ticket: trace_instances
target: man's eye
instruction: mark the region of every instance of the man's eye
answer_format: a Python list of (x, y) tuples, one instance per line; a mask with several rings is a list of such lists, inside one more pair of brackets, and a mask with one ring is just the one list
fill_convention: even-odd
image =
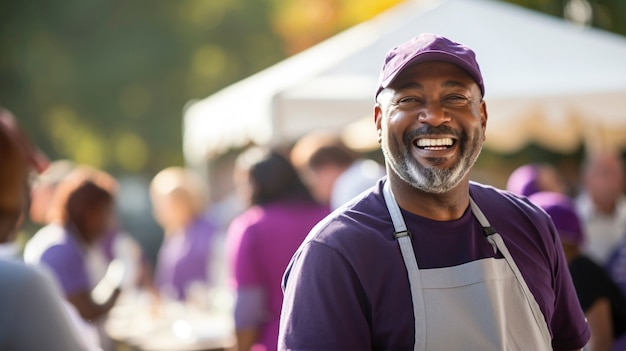
[(450, 106), (463, 106), (469, 103), (470, 100), (466, 97), (462, 95), (449, 95), (451, 96), (447, 96), (442, 100), (443, 104)]
[(414, 97), (404, 97), (406, 98), (399, 99), (395, 104), (401, 108), (413, 108), (418, 106), (423, 102), (419, 99)]

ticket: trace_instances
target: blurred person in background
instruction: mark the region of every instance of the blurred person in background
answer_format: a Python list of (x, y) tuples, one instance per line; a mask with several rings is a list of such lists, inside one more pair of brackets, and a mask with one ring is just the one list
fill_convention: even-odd
[[(124, 284), (127, 289), (141, 288), (152, 289), (152, 268), (140, 245), (131, 235), (123, 230), (117, 220), (117, 216), (111, 221), (111, 225), (106, 234), (97, 242), (101, 245), (102, 252), (107, 263), (117, 259), (122, 261), (126, 270)], [(55, 232), (58, 227), (54, 222), (54, 215), (50, 215), (50, 209), (53, 205), (54, 197), (59, 184), (69, 175), (76, 166), (71, 160), (57, 160), (50, 163), (49, 167), (41, 174), (37, 175), (31, 190), (31, 204), (29, 212), (29, 216), (32, 222), (42, 226), (38, 238), (51, 229)], [(108, 190), (113, 194), (117, 193), (118, 183), (112, 176), (102, 171), (92, 169), (87, 171), (103, 179), (107, 178)], [(47, 245), (46, 240), (38, 239), (29, 242), (29, 252), (38, 251), (34, 246), (38, 244)], [(93, 279), (99, 280), (102, 276), (97, 276)], [(86, 170), (86, 166), (77, 166)]]
[(37, 173), (42, 173), (47, 169), (50, 163), (46, 155), (30, 141), (30, 139), (23, 131), (16, 120), (12, 112), (0, 106), (0, 123), (2, 128), (19, 144), (26, 154), (26, 157), (32, 169)]
[(63, 179), (71, 172), (75, 165), (71, 160), (57, 160), (51, 162), (49, 166), (44, 172), (38, 175), (33, 183), (30, 194), (31, 198), (31, 202), (29, 212), (29, 218), (34, 223), (42, 226), (49, 223), (48, 213), (52, 203), (56, 189)]
[[(74, 323), (69, 305), (64, 300), (51, 277), (37, 268), (24, 265), (14, 253), (9, 250), (0, 250), (0, 280), (3, 284), (0, 293), (0, 350), (50, 350), (67, 351), (98, 350), (97, 344), (88, 339), (80, 325)], [(47, 167), (47, 159), (32, 146), (19, 129), (13, 117), (8, 111), (0, 109), (0, 173), (0, 247), (12, 246), (17, 231), (28, 209), (29, 175), (31, 168), (41, 172)]]
[(555, 167), (549, 164), (537, 163), (529, 163), (521, 166), (515, 169), (510, 175), (507, 181), (506, 190), (513, 192), (515, 194), (527, 197), (535, 193), (543, 191), (548, 191), (566, 194), (570, 193), (565, 182)]
[(614, 150), (596, 151), (587, 157), (583, 165), (582, 175), (582, 188), (576, 200), (577, 207), (581, 216), (587, 238), (583, 251), (599, 265), (604, 266), (623, 240), (626, 233), (626, 195), (624, 195), (624, 162), (621, 156)]
[(290, 160), (297, 169), (316, 200), (323, 204), (329, 204), (332, 209), (336, 209), (375, 184), (385, 173), (385, 168), (374, 160), (362, 158), (358, 153), (346, 146), (339, 136), (333, 133), (324, 131), (314, 131), (304, 136), (297, 141), (290, 154)]
[[(33, 145), (28, 137), (22, 130), (12, 112), (0, 106), (0, 127), (23, 151), (30, 167), (36, 173), (42, 173), (48, 168), (50, 163), (46, 155)], [(21, 258), (21, 251), (22, 247), (18, 241), (19, 230), (25, 218), (25, 214), (20, 211), (20, 216), (15, 226), (14, 230), (4, 243), (0, 243), (0, 255), (6, 257), (10, 256), (16, 258)], [(11, 170), (7, 165), (0, 169), (0, 172), (7, 173)], [(26, 208), (30, 208), (30, 197), (27, 197), (28, 202)], [(4, 157), (4, 154), (0, 154), (0, 157)]]
[(164, 231), (164, 239), (158, 252), (155, 270), (155, 283), (162, 297), (181, 301), (186, 299), (197, 288), (208, 288), (211, 284), (210, 270), (216, 227), (205, 214), (208, 203), (208, 187), (198, 175), (187, 169), (179, 167), (169, 167), (159, 172), (153, 179), (150, 186), (150, 194), (155, 219)]
[(118, 261), (112, 262), (107, 259), (100, 242), (107, 234), (114, 220), (115, 208), (115, 199), (114, 190), (117, 184), (114, 178), (104, 172), (88, 166), (76, 166), (62, 181), (55, 192), (53, 202), (48, 214), (50, 223), (41, 229), (27, 242), (24, 252), (24, 262), (45, 267), (52, 273), (63, 292), (66, 299), (74, 306), (81, 317), (98, 331), (102, 348), (106, 350), (112, 349), (112, 345), (103, 328), (106, 315), (113, 307), (120, 293), (124, 272)]
[[(0, 170), (3, 181), (3, 192), (5, 192), (3, 200), (7, 203), (16, 204), (20, 200), (24, 201), (23, 208), (30, 207), (30, 198), (21, 193), (29, 189), (30, 171), (36, 169), (39, 163), (39, 171), (44, 171), (48, 165), (47, 158), (40, 153), (42, 162), (37, 162), (31, 155), (35, 149), (20, 128), (12, 113), (0, 106), (0, 129), (3, 139), (1, 158), (5, 159)], [(15, 219), (5, 206), (3, 210), (3, 220), (2, 225), (11, 227), (0, 227), (0, 233), (5, 237), (0, 242), (0, 257), (8, 259), (18, 259), (20, 255), (20, 248), (17, 242), (18, 231), (24, 220), (24, 212), (21, 207), (15, 209)], [(24, 174), (20, 174), (23, 169), (19, 169), (23, 160)], [(15, 188), (10, 188), (11, 184)], [(13, 168), (17, 168), (12, 172)]]
[(281, 278), (290, 259), (311, 228), (326, 215), (330, 212), (328, 206), (318, 204), (310, 194), (287, 157), (276, 151), (254, 147), (245, 151), (237, 158), (235, 168), (236, 189), (249, 206), (246, 210), (232, 221), (227, 233), (227, 254), (230, 264), (233, 284), (236, 294), (234, 313), (238, 351), (257, 350), (276, 350), (282, 297), (280, 285)]
[(579, 301), (587, 319), (591, 332), (591, 338), (584, 350), (589, 351), (601, 351), (618, 350), (622, 351), (626, 349), (626, 340), (624, 336), (626, 329), (626, 300), (618, 287), (604, 269), (582, 253), (581, 248), (586, 237), (574, 202), (567, 195), (551, 192), (538, 192), (529, 196), (529, 200), (542, 208), (550, 215), (558, 232)]

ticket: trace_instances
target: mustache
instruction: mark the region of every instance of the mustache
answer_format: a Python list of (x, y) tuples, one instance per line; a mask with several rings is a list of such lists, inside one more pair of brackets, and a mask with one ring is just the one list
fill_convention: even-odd
[(462, 133), (456, 130), (449, 126), (445, 125), (441, 125), (436, 127), (431, 125), (424, 125), (420, 127), (407, 132), (404, 134), (403, 141), (406, 145), (410, 145), (417, 138), (422, 136), (447, 135), (451, 135), (460, 140)]

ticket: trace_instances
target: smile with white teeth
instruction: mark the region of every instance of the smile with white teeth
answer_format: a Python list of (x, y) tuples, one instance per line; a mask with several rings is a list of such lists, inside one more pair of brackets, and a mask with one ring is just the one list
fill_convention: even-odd
[(452, 146), (453, 146), (454, 142), (452, 138), (425, 138), (423, 139), (418, 139), (416, 142), (416, 146), (421, 149), (430, 150), (444, 150)]

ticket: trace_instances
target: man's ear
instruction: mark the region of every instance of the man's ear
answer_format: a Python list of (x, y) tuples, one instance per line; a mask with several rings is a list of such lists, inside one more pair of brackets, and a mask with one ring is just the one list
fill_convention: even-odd
[(377, 103), (374, 107), (374, 121), (377, 131), (377, 141), (380, 145), (382, 141), (382, 115), (383, 117), (382, 109), (379, 103)]
[(486, 102), (484, 100), (482, 101), (481, 102), (480, 112), (481, 118), (481, 124), (483, 132), (483, 143), (486, 139), (486, 128), (488, 117)]

